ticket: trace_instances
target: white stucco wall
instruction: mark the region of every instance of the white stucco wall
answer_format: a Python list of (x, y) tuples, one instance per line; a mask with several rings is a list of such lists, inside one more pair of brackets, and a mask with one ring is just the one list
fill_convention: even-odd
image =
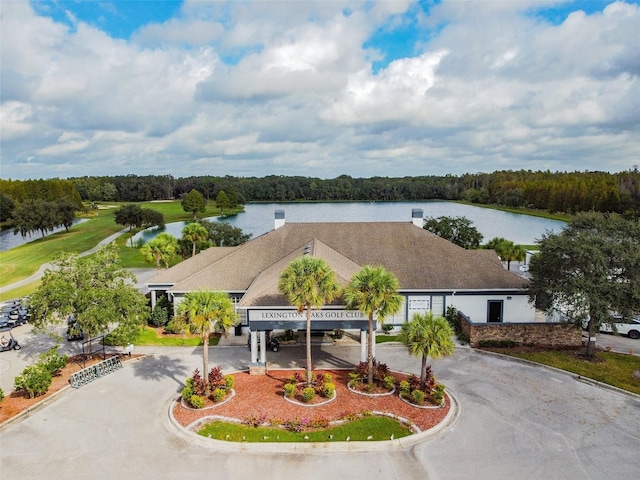
[(488, 310), (488, 301), (491, 300), (503, 301), (503, 323), (526, 323), (535, 321), (535, 310), (533, 306), (529, 304), (527, 295), (471, 295), (457, 294), (452, 296), (448, 296), (446, 300), (448, 306), (453, 306), (460, 311), (469, 317), (472, 322), (479, 323), (483, 323), (487, 322)]

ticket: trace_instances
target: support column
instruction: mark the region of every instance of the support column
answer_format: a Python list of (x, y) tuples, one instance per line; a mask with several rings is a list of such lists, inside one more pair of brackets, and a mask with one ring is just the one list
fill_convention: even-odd
[(267, 348), (266, 341), (266, 333), (265, 331), (261, 331), (259, 332), (260, 344), (260, 363), (265, 364), (266, 364), (266, 352)]
[(155, 308), (157, 299), (156, 298), (156, 292), (155, 290), (151, 290), (151, 308), (152, 310)]
[(372, 353), (374, 360), (376, 357), (376, 332), (374, 329), (372, 337)]
[(360, 361), (363, 362), (367, 362), (367, 331), (365, 330), (361, 330), (360, 339), (361, 344), (360, 349)]
[(251, 345), (250, 351), (251, 355), (251, 362), (252, 364), (256, 364), (258, 360), (258, 341), (257, 332), (251, 330), (250, 335), (251, 341), (250, 345)]

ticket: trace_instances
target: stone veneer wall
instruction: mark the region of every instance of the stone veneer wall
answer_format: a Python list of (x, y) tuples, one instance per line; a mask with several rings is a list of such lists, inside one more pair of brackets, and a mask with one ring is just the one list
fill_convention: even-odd
[(472, 347), (478, 346), (481, 341), (486, 340), (496, 341), (507, 340), (516, 342), (523, 345), (558, 347), (580, 347), (582, 343), (582, 331), (574, 325), (569, 323), (472, 323), (462, 312), (458, 312), (458, 316), (462, 333), (467, 336)]

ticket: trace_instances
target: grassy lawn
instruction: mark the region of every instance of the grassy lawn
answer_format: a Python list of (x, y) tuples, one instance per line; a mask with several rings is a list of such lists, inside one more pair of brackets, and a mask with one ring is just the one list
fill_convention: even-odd
[(382, 343), (393, 342), (397, 342), (398, 340), (398, 335), (393, 335), (379, 334), (375, 336), (376, 344)]
[[(0, 252), (0, 286), (4, 286), (26, 278), (35, 273), (42, 264), (49, 262), (60, 252), (80, 253), (95, 247), (100, 241), (121, 230), (122, 226), (116, 224), (113, 217), (113, 210), (125, 203), (112, 202), (88, 216), (89, 220), (73, 227), (67, 232), (60, 232), (15, 248), (5, 252)], [(145, 202), (138, 204), (143, 208), (149, 208), (163, 213), (166, 223), (177, 221), (191, 220), (192, 215), (183, 211), (179, 200), (169, 202)], [(117, 243), (120, 247), (121, 261), (122, 266), (126, 268), (153, 268), (153, 265), (146, 262), (136, 249), (125, 247), (125, 243), (131, 234), (127, 233), (121, 237)], [(210, 201), (203, 216), (208, 217), (214, 216), (220, 213), (214, 202)], [(6, 298), (13, 298), (20, 296), (10, 292), (11, 296), (2, 296)], [(180, 260), (176, 259), (175, 264)]]
[[(179, 335), (179, 334), (167, 336), (158, 335), (157, 331), (154, 329), (146, 326), (140, 333), (134, 344), (140, 346), (186, 346), (193, 347), (203, 345), (200, 336), (196, 335)], [(209, 346), (216, 346), (219, 342), (219, 337), (211, 336), (209, 342)]]
[(568, 222), (571, 220), (572, 216), (564, 213), (551, 213), (547, 211), (533, 209), (509, 207), (505, 206), (489, 204), (479, 204), (460, 200), (452, 202), (459, 203), (484, 208), (508, 212), (517, 214), (521, 214), (539, 217), (554, 220), (558, 220)]
[(99, 211), (97, 215), (91, 218), (90, 220), (74, 226), (70, 230), (57, 233), (0, 253), (0, 287), (12, 283), (27, 277), (36, 272), (41, 265), (50, 261), (60, 252), (80, 253), (94, 247), (103, 239), (119, 231), (122, 227), (115, 224), (111, 211)]
[(608, 352), (598, 352), (597, 357), (600, 361), (594, 362), (586, 360), (574, 351), (570, 350), (562, 351), (550, 351), (528, 352), (515, 349), (490, 349), (490, 350), (568, 371), (584, 377), (596, 380), (636, 394), (640, 394), (640, 380), (633, 378), (633, 372), (640, 370), (640, 356), (619, 354)]
[(305, 432), (292, 432), (281, 428), (265, 427), (255, 427), (216, 421), (207, 424), (197, 432), (203, 436), (221, 440), (240, 442), (314, 442), (345, 441), (348, 436), (351, 441), (374, 441), (389, 440), (392, 434), (395, 439), (409, 435), (413, 432), (405, 425), (389, 417), (382, 417), (372, 416), (358, 419), (350, 422), (320, 430)]

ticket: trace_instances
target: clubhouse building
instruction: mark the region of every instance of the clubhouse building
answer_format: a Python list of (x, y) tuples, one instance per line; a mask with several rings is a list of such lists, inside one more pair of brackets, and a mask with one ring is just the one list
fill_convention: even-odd
[[(397, 277), (403, 302), (398, 313), (383, 320), (396, 328), (410, 320), (415, 313), (431, 312), (435, 315), (444, 315), (448, 307), (453, 306), (473, 323), (534, 323), (535, 309), (528, 301), (525, 279), (505, 269), (494, 250), (466, 250), (423, 229), (423, 210), (413, 208), (411, 221), (387, 222), (286, 223), (283, 210), (276, 211), (273, 230), (236, 247), (212, 247), (155, 276), (147, 282), (153, 307), (159, 295), (167, 295), (175, 307), (186, 293), (202, 289), (227, 292), (234, 301), (242, 324), (235, 332), (251, 332), (251, 363), (266, 363), (266, 332), (285, 329), (306, 329), (306, 313), (300, 314), (278, 290), (279, 277), (291, 261), (300, 256), (307, 255), (323, 258), (335, 272), (337, 281), (344, 287), (364, 265), (382, 265)], [(362, 360), (366, 358), (368, 319), (360, 311), (345, 310), (342, 299), (313, 311), (311, 329), (317, 331), (359, 331)], [(258, 341), (261, 346), (258, 359)]]

